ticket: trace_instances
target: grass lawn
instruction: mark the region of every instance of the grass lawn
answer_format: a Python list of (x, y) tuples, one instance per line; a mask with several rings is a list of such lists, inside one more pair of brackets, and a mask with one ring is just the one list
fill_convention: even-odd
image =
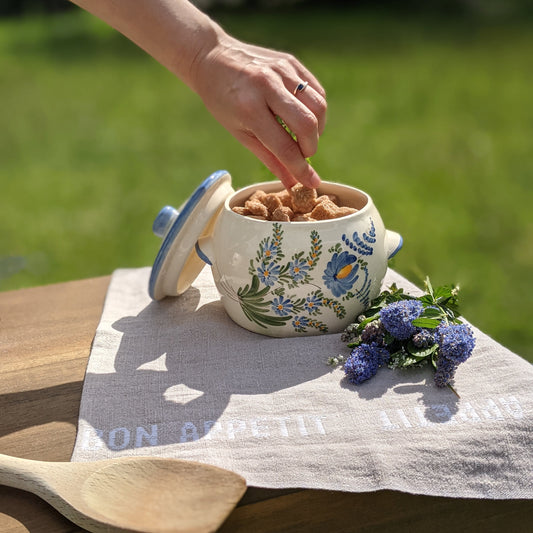
[[(253, 42), (290, 51), (299, 56), (320, 79), (328, 92), (329, 117), (314, 164), (322, 178), (358, 186), (371, 194), (387, 226), (403, 234), (404, 246), (391, 265), (417, 284), (428, 274), (434, 285), (457, 282), (462, 288), (463, 314), (482, 330), (533, 362), (533, 333), (529, 313), (533, 302), (531, 284), (533, 261), (533, 98), (533, 35), (531, 21), (458, 20), (329, 9), (258, 12), (217, 12), (213, 16), (235, 35)], [(77, 10), (54, 17), (0, 20), (0, 290), (108, 274), (117, 268), (151, 265), (158, 248), (158, 239), (151, 234), (151, 222), (164, 204), (180, 205), (207, 174), (224, 167), (232, 173), (235, 188), (270, 178), (265, 169), (212, 118), (195, 95), (139, 49), (85, 13)]]

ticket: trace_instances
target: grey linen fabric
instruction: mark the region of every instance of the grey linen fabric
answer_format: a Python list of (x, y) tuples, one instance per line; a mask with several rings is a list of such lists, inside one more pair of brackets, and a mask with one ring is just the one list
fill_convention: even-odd
[[(150, 268), (117, 270), (113, 275), (92, 348), (84, 384), (77, 438), (72, 460), (87, 461), (119, 456), (154, 455), (201, 461), (241, 473), (251, 486), (278, 488), (316, 488), (359, 492), (389, 489), (428, 495), (501, 499), (533, 498), (533, 427), (533, 366), (474, 328), (477, 344), (473, 356), (457, 370), (455, 385), (460, 397), (434, 386), (430, 367), (402, 371), (382, 368), (374, 378), (358, 386), (348, 383), (341, 368), (333, 369), (326, 364), (328, 357), (347, 352), (339, 334), (279, 339), (254, 334), (233, 323), (222, 308), (210, 271), (206, 268), (183, 296), (153, 303), (146, 292)], [(387, 271), (384, 287), (394, 282), (411, 292), (419, 290), (392, 270)]]

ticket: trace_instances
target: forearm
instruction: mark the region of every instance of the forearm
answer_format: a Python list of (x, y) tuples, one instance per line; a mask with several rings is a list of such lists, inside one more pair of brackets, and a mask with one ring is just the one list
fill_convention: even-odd
[(186, 0), (70, 0), (74, 3), (98, 17), (130, 39), (188, 85), (195, 91), (195, 67), (198, 58), (203, 56), (217, 44), (225, 35), (221, 28), (207, 16)]
[[(186, 0), (70, 0), (115, 28), (148, 53), (185, 83), (201, 97), (206, 107), (221, 124), (245, 146), (250, 149), (288, 188), (298, 182), (316, 188), (321, 179), (305, 159), (316, 152), (319, 137), (324, 127), (326, 109), (325, 92), (316, 78), (292, 55), (244, 43), (228, 35), (211, 19)], [(297, 142), (280, 126), (275, 117), (281, 117), (296, 136)], [(305, 81), (310, 84), (305, 91), (297, 95), (294, 89)]]

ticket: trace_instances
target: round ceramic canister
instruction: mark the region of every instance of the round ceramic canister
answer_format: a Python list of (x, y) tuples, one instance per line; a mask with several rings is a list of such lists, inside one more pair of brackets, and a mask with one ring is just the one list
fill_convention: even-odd
[(211, 266), (214, 280), (225, 309), (234, 322), (251, 331), (276, 337), (337, 333), (341, 331), (361, 313), (379, 293), (389, 260), (402, 246), (402, 237), (397, 233), (386, 230), (378, 211), (369, 195), (362, 191), (339, 183), (322, 182), (317, 194), (333, 194), (339, 198), (342, 205), (357, 208), (356, 213), (336, 219), (304, 222), (277, 222), (253, 219), (234, 212), (231, 207), (242, 206), (254, 191), (262, 190), (268, 193), (281, 191), (283, 187), (280, 182), (257, 183), (235, 192), (231, 186), (231, 176), (225, 171), (218, 171), (207, 178), (179, 211), (169, 206), (162, 209), (154, 221), (153, 231), (164, 239), (153, 266), (149, 284), (149, 294), (155, 299), (180, 295), (190, 286), (206, 263)]

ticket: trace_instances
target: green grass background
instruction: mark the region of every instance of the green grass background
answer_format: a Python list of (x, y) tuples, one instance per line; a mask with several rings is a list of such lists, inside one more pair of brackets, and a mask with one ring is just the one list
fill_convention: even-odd
[[(353, 185), (370, 192), (387, 226), (403, 234), (404, 246), (391, 265), (418, 285), (427, 274), (434, 284), (460, 283), (463, 313), (470, 321), (516, 352), (533, 362), (533, 329), (531, 325), (533, 248), (532, 186), (533, 180), (533, 36), (531, 21), (449, 18), (321, 8), (300, 10), (214, 12), (213, 16), (236, 37), (293, 52), (318, 76), (328, 93), (328, 124), (313, 163), (323, 178)], [(57, 16), (0, 20), (0, 291), (107, 274), (118, 268), (151, 265), (158, 250), (158, 239), (151, 234), (151, 222), (164, 204), (179, 205), (210, 172), (223, 168), (231, 171), (235, 188), (269, 178), (267, 171), (208, 114), (198, 97), (138, 48), (89, 15), (77, 10)]]

